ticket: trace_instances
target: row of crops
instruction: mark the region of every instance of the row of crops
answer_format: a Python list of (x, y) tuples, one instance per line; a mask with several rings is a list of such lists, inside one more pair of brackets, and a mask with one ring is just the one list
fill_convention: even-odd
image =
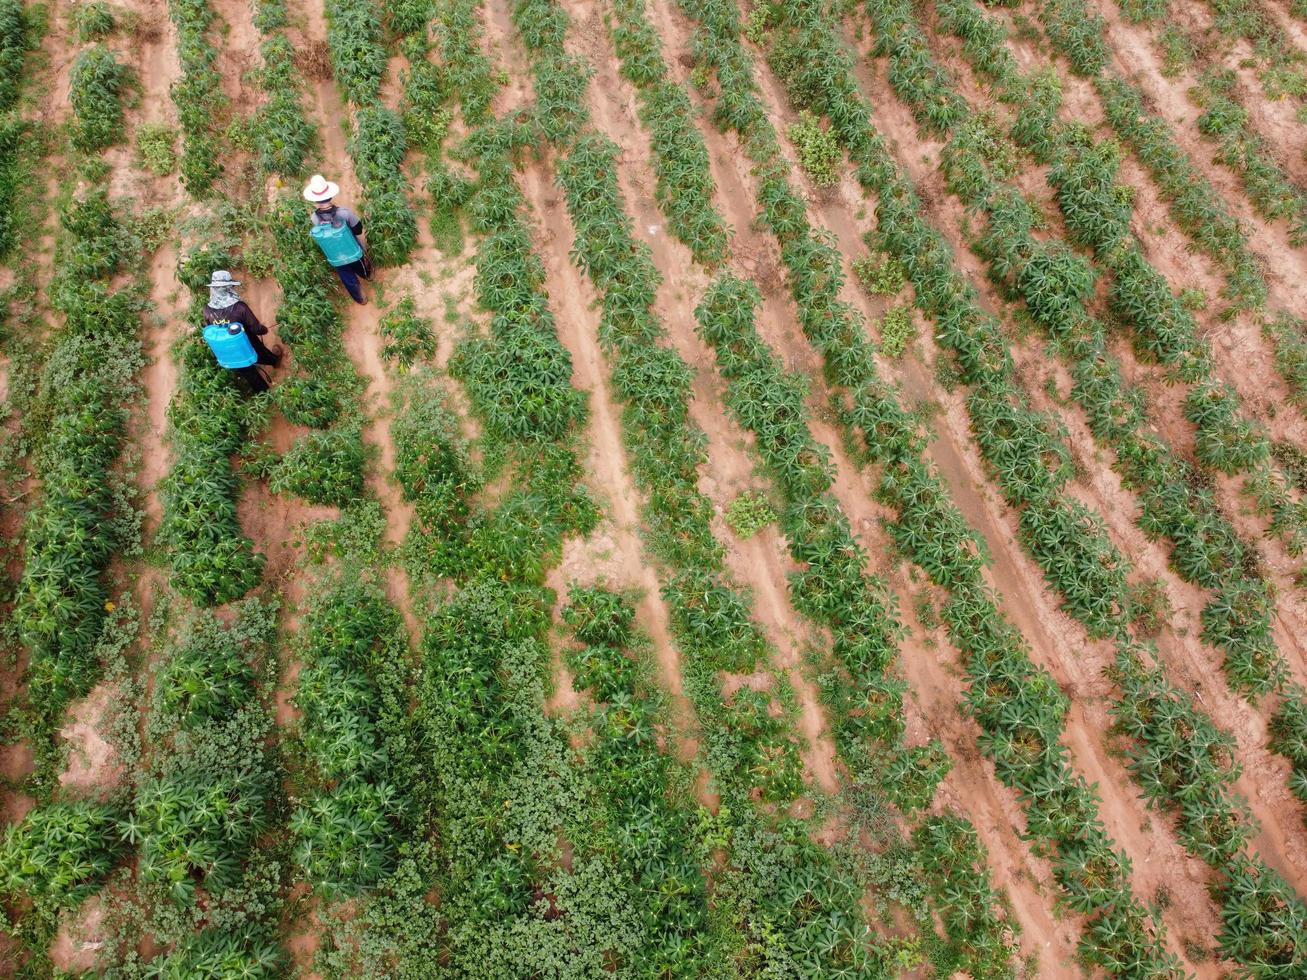
[[(1262, 419), (1207, 327), (1221, 321), (1263, 337), (1289, 390), (1307, 391), (1307, 338), (1242, 225), (1141, 87), (1113, 70), (1105, 23), (1084, 0), (1041, 1), (1024, 16), (962, 0), (755, 3), (603, 0), (591, 12), (554, 0), (258, 0), (250, 56), (226, 58), (224, 8), (207, 0), (169, 0), (172, 35), (137, 34), (139, 13), (94, 2), (47, 13), (0, 0), (0, 261), (20, 271), (2, 296), (8, 369), (3, 481), (17, 521), (7, 638), (21, 672), (5, 731), (33, 751), (32, 771), (5, 784), (22, 805), (0, 845), (0, 879), (8, 925), (0, 963), (32, 978), (94, 968), (112, 977), (1033, 976), (1064, 969), (1000, 882), (1035, 900), (1086, 973), (1178, 978), (1210, 956), (1241, 976), (1294, 977), (1305, 968), (1307, 911), (1278, 844), (1303, 832), (1247, 793), (1249, 759), (1307, 802), (1307, 715), (1283, 569), (1307, 551), (1306, 478), (1291, 419)], [(1212, 47), (1194, 96), (1217, 163), (1235, 173), (1259, 216), (1300, 236), (1303, 197)], [(290, 354), (269, 394), (247, 400), (186, 323), (197, 322), (213, 269), (240, 269)], [(379, 274), (364, 309), (347, 304), (307, 234), (297, 183), (317, 169), (353, 188)], [(1062, 607), (1071, 645), (1108, 653), (1101, 706), (1083, 711), (987, 566), (997, 545)], [(1129, 180), (1138, 161), (1188, 242), (1222, 273), (1222, 309), (1209, 313), (1156, 263)], [(1218, 30), (1251, 44), (1261, 84), (1292, 86), (1301, 67), (1269, 12), (1251, 0), (1216, 10)], [(910, 387), (927, 352), (959, 413), (946, 451), (976, 449), (981, 487), (959, 489)], [(1201, 909), (1175, 910), (1138, 867), (1142, 839), (1177, 843), (1191, 857)], [(1045, 36), (1103, 110), (1098, 130), (1071, 118), (1058, 70), (1028, 66), (1015, 47)], [(39, 118), (51, 71), (35, 50), (68, 20), (68, 122)], [(90, 716), (114, 763), (79, 783), (71, 732)], [(1084, 448), (1115, 470), (1127, 512), (1082, 492)], [(1020, 826), (987, 826), (965, 810), (979, 779)], [(1175, 580), (1200, 598), (1190, 636), (1158, 596)], [(620, 445), (622, 485), (606, 485), (592, 468), (592, 444)], [(1091, 779), (1120, 773), (1138, 807), (1114, 813)], [(23, 271), (13, 251), (34, 242), (49, 210), (54, 252)], [(1181, 649), (1214, 666), (1207, 701), (1187, 688)], [(137, 441), (168, 455), (158, 487), (136, 477)], [(752, 467), (744, 497), (713, 479), (726, 453)], [(137, 77), (138, 60), (172, 43), (174, 78)], [(1129, 22), (1162, 29), (1166, 3), (1124, 3)], [(856, 254), (830, 230), (837, 209), (868, 235)], [(971, 509), (980, 499), (1013, 538), (987, 541)], [(174, 373), (150, 370), (153, 330), (170, 339)], [(757, 555), (779, 570), (740, 560), (746, 534), (772, 524)], [(28, 179), (41, 156), (65, 160), (47, 191)], [(839, 788), (826, 793), (812, 760), (828, 751)], [(636, 525), (613, 534), (618, 493), (629, 497)], [(1227, 728), (1234, 703), (1269, 737)], [(886, 138), (900, 106), (919, 128)]]
[[(1068, 603), (1068, 609), (1094, 630), (1103, 611), (1125, 610), (1121, 559), (1090, 514), (1060, 518), (1057, 511), (1078, 506), (1044, 495), (1019, 468), (1036, 461), (1054, 471), (1066, 450), (1058, 451), (1055, 436), (1034, 417), (1022, 422), (1021, 395), (1012, 386), (1012, 372), (993, 321), (986, 321), (949, 265), (947, 253), (922, 219), (910, 187), (895, 180), (867, 129), (847, 134), (846, 145), (865, 154), (860, 178), (879, 191), (878, 240), (903, 259), (916, 286), (918, 302), (941, 323), (957, 324), (956, 330), (945, 331), (939, 339), (959, 353), (965, 378), (973, 387), (969, 409), (976, 438), (1010, 504), (1019, 509), (1027, 547)], [(1119, 627), (1117, 681), (1121, 693), (1113, 708), (1119, 727), (1135, 741), (1131, 766), (1145, 794), (1172, 807), (1178, 816), (1181, 841), (1226, 874), (1224, 947), (1236, 958), (1259, 962), (1274, 948), (1282, 961), (1293, 962), (1301, 903), (1277, 874), (1238, 852), (1249, 831), (1240, 818), (1242, 804), (1228, 789), (1235, 775), (1223, 751), (1197, 748), (1219, 744), (1220, 737), (1184, 692), (1169, 686), (1145, 649)], [(980, 408), (993, 408), (996, 401), (1009, 418), (1007, 439), (986, 445)], [(822, 105), (842, 131), (849, 106), (843, 93)], [(1261, 892), (1262, 915), (1254, 925), (1248, 921), (1249, 900)], [(1033, 440), (1023, 451), (1000, 455), (1021, 437)], [(1048, 535), (1058, 526), (1077, 529), (1074, 537)], [(1203, 739), (1180, 746), (1174, 733), (1190, 738), (1205, 731)], [(793, 49), (810, 50), (814, 39), (807, 38)], [(1078, 595), (1065, 587), (1068, 582), (1085, 590)], [(904, 38), (882, 28), (877, 36)], [(1106, 581), (1115, 575), (1119, 584), (1113, 589)], [(878, 4), (868, 9), (875, 20)]]

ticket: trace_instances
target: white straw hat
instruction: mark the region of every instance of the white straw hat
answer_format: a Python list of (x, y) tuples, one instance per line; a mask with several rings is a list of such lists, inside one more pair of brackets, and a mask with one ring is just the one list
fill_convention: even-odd
[(307, 201), (318, 203), (332, 199), (339, 194), (339, 187), (336, 183), (328, 181), (320, 174), (314, 174), (303, 192), (303, 196)]

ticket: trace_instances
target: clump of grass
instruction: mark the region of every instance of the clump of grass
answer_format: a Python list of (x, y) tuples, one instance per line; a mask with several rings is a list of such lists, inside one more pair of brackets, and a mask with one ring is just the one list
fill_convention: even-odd
[(916, 326), (911, 307), (904, 305), (891, 308), (885, 313), (880, 322), (881, 351), (887, 358), (896, 359), (901, 356), (907, 345), (916, 335)]
[(1156, 579), (1150, 579), (1132, 586), (1130, 594), (1130, 612), (1134, 623), (1141, 636), (1148, 638), (1155, 637), (1170, 623), (1173, 613), (1173, 609), (1163, 583)]
[(91, 0), (76, 6), (74, 14), (74, 24), (76, 35), (79, 41), (84, 43), (101, 39), (112, 33), (117, 25), (111, 9), (103, 0)]
[(119, 141), (122, 135), (123, 123), (123, 97), (133, 78), (129, 68), (118, 60), (114, 53), (101, 43), (81, 52), (73, 64), (70, 76), (70, 100), (73, 112), (73, 141), (77, 148), (88, 153), (100, 150)]
[(764, 5), (760, 5), (751, 11), (744, 24), (743, 32), (748, 39), (755, 44), (761, 46), (765, 44), (767, 30), (770, 26), (770, 10)]
[(429, 320), (416, 314), (414, 301), (411, 296), (403, 299), (382, 317), (379, 330), (384, 341), (382, 356), (405, 367), (410, 367), (417, 359), (434, 357), (436, 350), (436, 340), (431, 330)]
[(797, 151), (800, 165), (817, 186), (829, 186), (838, 182), (840, 175), (841, 150), (835, 134), (821, 126), (820, 122), (812, 113), (804, 111), (800, 120), (789, 128), (789, 136)]
[(427, 184), (427, 190), (431, 198), (432, 214), (430, 226), (436, 247), (447, 254), (454, 255), (461, 253), (463, 247), (461, 209), (470, 199), (475, 189), (475, 184), (467, 178), (455, 173), (445, 163), (437, 163)]
[(777, 519), (777, 514), (765, 496), (753, 491), (747, 491), (734, 499), (727, 509), (725, 519), (736, 535), (746, 540)]
[(155, 122), (141, 124), (136, 131), (136, 147), (142, 164), (147, 171), (158, 178), (172, 173), (176, 165), (175, 141), (177, 132), (165, 123)]
[(906, 279), (906, 273), (900, 260), (895, 257), (884, 255), (878, 256), (869, 255), (858, 259), (853, 264), (853, 270), (857, 279), (870, 294), (880, 296), (889, 296), (897, 294), (901, 289)]

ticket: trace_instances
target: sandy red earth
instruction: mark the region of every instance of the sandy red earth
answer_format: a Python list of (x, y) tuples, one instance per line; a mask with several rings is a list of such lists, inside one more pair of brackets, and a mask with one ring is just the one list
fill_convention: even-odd
[[(731, 226), (734, 269), (763, 290), (757, 329), (790, 369), (810, 377), (813, 431), (835, 463), (834, 494), (877, 573), (887, 578), (910, 632), (900, 646), (909, 742), (941, 738), (953, 762), (932, 807), (967, 814), (988, 851), (993, 882), (1007, 893), (1036, 977), (1072, 976), (1078, 918), (1057, 908), (1050, 866), (1025, 840), (1022, 807), (977, 748), (978, 728), (963, 711), (964, 684), (958, 656), (941, 630), (924, 627), (914, 609), (929, 587), (892, 551), (882, 523), (890, 513), (873, 500), (874, 478), (853, 459), (826, 411), (819, 357), (800, 332), (775, 241), (756, 225), (756, 181), (736, 137), (719, 133), (703, 112), (699, 118), (716, 186), (715, 204)], [(1134, 894), (1160, 904), (1174, 953), (1199, 976), (1222, 976), (1230, 964), (1193, 956), (1220, 932), (1219, 911), (1208, 894), (1211, 871), (1183, 850), (1168, 818), (1145, 807), (1108, 731), (1110, 649), (1067, 616), (1018, 541), (1016, 516), (998, 494), (969, 432), (963, 392), (940, 388), (934, 368), (940, 353), (926, 323), (904, 357), (885, 366), (910, 403), (934, 405), (930, 459), (994, 558), (987, 574), (1008, 616), (1073, 702), (1064, 737), (1074, 767), (1100, 789), (1105, 829), (1133, 863)], [(845, 780), (804, 648), (829, 641), (792, 607), (786, 582), (795, 567), (775, 526), (744, 540), (729, 531), (724, 511), (743, 490), (768, 488), (748, 436), (727, 413), (713, 356), (694, 330), (694, 309), (710, 280), (669, 232), (656, 200), (649, 134), (638, 120), (635, 88), (619, 75), (602, 1), (568, 0), (571, 51), (595, 66), (587, 97), (594, 126), (622, 147), (619, 176), (637, 240), (646, 244), (663, 279), (655, 305), (673, 346), (694, 369), (691, 416), (708, 440), (699, 488), (713, 503), (731, 574), (753, 596), (755, 617), (771, 646), (770, 673), (722, 677), (724, 689), (787, 679), (795, 694), (794, 724), (813, 795), (838, 794)], [(666, 606), (641, 533), (642, 500), (631, 473), (599, 336), (595, 292), (570, 258), (574, 232), (549, 158), (526, 157), (520, 176), (560, 335), (589, 406), (583, 465), (604, 514), (589, 538), (569, 540), (547, 582), (561, 594), (578, 579), (640, 590), (637, 619), (652, 641), (659, 682), (669, 694), (679, 756), (693, 763), (698, 742)], [(1138, 504), (1094, 445), (1083, 412), (1047, 394), (1069, 390), (1067, 370), (1035, 341), (1014, 345), (1013, 356), (1039, 407), (1053, 410), (1067, 426), (1079, 467), (1070, 492), (1105, 517), (1110, 537), (1143, 574), (1162, 583), (1174, 614), (1158, 645), (1168, 676), (1237, 739), (1238, 783), (1261, 829), (1252, 842), (1258, 854), (1301, 890), (1307, 887), (1307, 833), (1302, 806), (1288, 793), (1288, 765), (1269, 750), (1266, 711), (1233, 693), (1220, 677), (1218, 654), (1198, 639), (1204, 595), (1172, 572), (1165, 549), (1135, 526)], [(1132, 74), (1248, 232), (1251, 246), (1265, 259), (1273, 303), (1307, 313), (1307, 254), (1288, 245), (1285, 228), (1263, 221), (1196, 131), (1188, 77), (1163, 79), (1148, 28), (1128, 22), (1108, 0), (1097, 0), (1117, 69)], [(148, 537), (162, 512), (156, 487), (172, 461), (164, 432), (179, 370), (169, 352), (185, 330), (186, 293), (175, 277), (179, 240), (164, 243), (147, 263), (152, 313), (143, 319), (147, 365), (131, 426)], [(901, 167), (922, 187), (929, 214), (990, 310), (1005, 309), (968, 246), (968, 218), (939, 177), (940, 142), (923, 136), (863, 38), (851, 31), (860, 82)], [(402, 543), (414, 514), (391, 477), (396, 457), (388, 426), (393, 375), (381, 357), (380, 303), (345, 309), (345, 352), (366, 384), (364, 440), (376, 449), (367, 487), (384, 508), (388, 544)], [(1249, 315), (1225, 321), (1200, 314), (1220, 371), (1275, 437), (1307, 447), (1307, 421), (1289, 405), (1266, 342)], [(296, 529), (335, 512), (274, 494), (250, 479), (240, 504), (242, 527), (269, 559), (265, 577), (285, 598), (284, 635), (292, 636), (306, 583)], [(470, 255), (441, 255), (420, 218), (421, 239), (408, 264), (380, 273), (378, 292), (410, 295), (437, 329), (442, 366), (458, 338), (447, 308), (476, 320)], [(110, 680), (73, 706), (59, 735), (69, 754), (58, 792), (70, 798), (104, 795), (129, 779), (109, 738), (118, 689)], [(128, 0), (134, 41), (124, 51), (141, 84), (127, 123), (177, 122), (169, 91), (180, 75), (176, 35), (163, 0)], [(1220, 290), (1221, 271), (1191, 250), (1143, 168), (1127, 157), (1122, 176), (1136, 190), (1135, 233), (1174, 289)], [(1307, 608), (1294, 578), (1298, 563), (1270, 538), (1230, 485), (1217, 486), (1221, 502), (1258, 548), (1278, 590), (1277, 644), (1297, 680), (1307, 680)], [(829, 233), (850, 264), (867, 252), (862, 236), (874, 227), (873, 207), (849, 173), (830, 189), (813, 186), (796, 166), (814, 224)], [(332, 78), (307, 70), (304, 109), (320, 135), (319, 169), (341, 184), (344, 201), (361, 194), (346, 143), (347, 109)], [(258, 62), (258, 35), (243, 1), (211, 0), (224, 28), (219, 66), (235, 117), (254, 111), (261, 97), (247, 74)], [(530, 100), (530, 87), (508, 0), (484, 4), (485, 52), (508, 73), (494, 107), (501, 112)], [(151, 178), (126, 145), (108, 153), (111, 192), (138, 205), (202, 214), (174, 176)], [(1120, 344), (1116, 352), (1154, 401), (1158, 428), (1182, 453), (1192, 452), (1194, 430), (1159, 373)], [(1257, 102), (1251, 123), (1281, 154), (1294, 178), (1305, 178), (1303, 129), (1283, 103)], [(675, 82), (691, 83), (690, 25), (673, 0), (646, 3)], [(1054, 64), (1063, 78), (1068, 113), (1101, 130), (1104, 116), (1096, 93), (1034, 42), (1018, 39), (1011, 46), (1021, 65)], [(91, 967), (102, 909), (90, 904), (64, 922), (49, 956), (62, 969)], [(41, 105), (52, 122), (67, 117), (68, 69), (77, 48), (56, 30), (42, 42), (48, 78)], [(291, 38), (305, 66), (321, 68), (327, 28), (321, 0), (291, 0)], [(31, 765), (31, 750), (17, 743), (4, 748), (5, 818), (19, 820), (32, 803), (20, 784)], [(425, 603), (396, 566), (385, 581), (417, 646)], [(115, 567), (146, 616), (167, 576), (155, 566)], [(309, 977), (317, 927), (313, 910), (288, 928), (288, 947), (301, 974)], [(780, 85), (756, 59), (768, 113), (781, 131), (796, 120)], [(988, 99), (952, 40), (935, 47), (973, 101)], [(564, 715), (583, 703), (558, 655), (549, 709)], [(286, 657), (276, 698), (278, 724), (295, 724), (292, 696), (299, 666)], [(271, 280), (247, 284), (246, 299), (274, 325), (281, 289)], [(889, 304), (860, 290), (851, 275), (843, 297), (874, 322)], [(53, 258), (52, 218), (33, 272), (39, 286), (49, 281)], [(1056, 213), (1039, 169), (1031, 167), (1022, 187)], [(275, 416), (263, 440), (285, 449), (297, 431)], [(1205, 4), (1175, 3), (1187, 26), (1211, 23)], [(383, 98), (395, 105), (404, 64), (397, 56)], [(5, 510), (5, 534), (20, 528), (22, 499)], [(149, 672), (150, 637), (144, 636), (140, 669)]]

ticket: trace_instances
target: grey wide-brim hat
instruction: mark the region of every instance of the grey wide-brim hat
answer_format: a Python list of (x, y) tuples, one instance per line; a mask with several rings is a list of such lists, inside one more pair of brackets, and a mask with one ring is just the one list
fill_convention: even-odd
[(221, 288), (239, 286), (243, 283), (233, 279), (230, 272), (225, 270), (217, 270), (212, 273), (211, 280), (207, 288)]

